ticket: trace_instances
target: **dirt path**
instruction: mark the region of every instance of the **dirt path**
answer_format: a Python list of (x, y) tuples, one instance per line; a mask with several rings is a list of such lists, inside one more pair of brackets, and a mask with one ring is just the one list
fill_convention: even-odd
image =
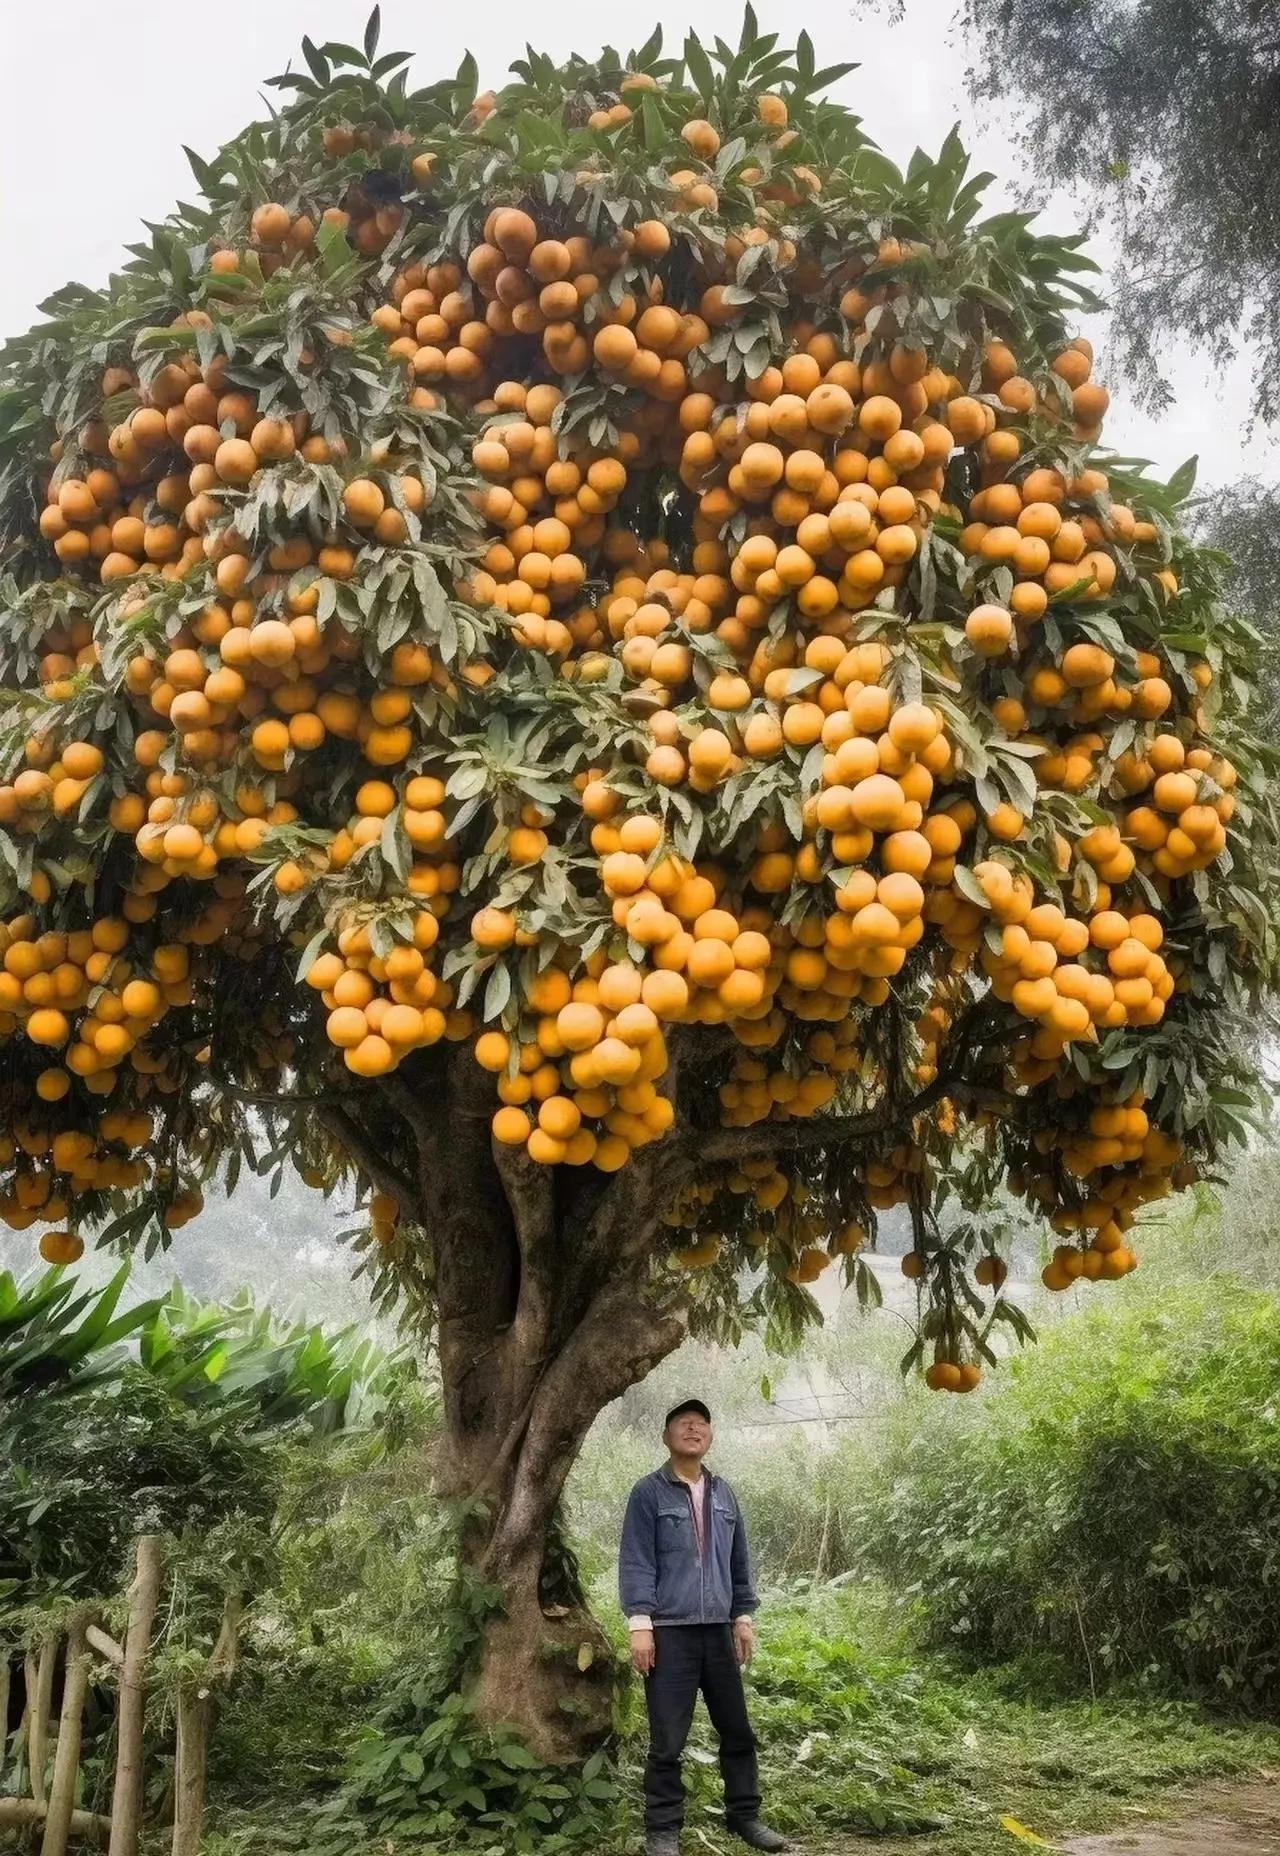
[(1198, 1795), (1192, 1815), (1183, 1816), (1172, 1822), (1139, 1826), (1105, 1835), (1074, 1840), (1063, 1846), (1070, 1856), (1277, 1856), (1280, 1851), (1280, 1780), (1218, 1786)]
[[(1131, 1820), (1126, 1828), (1058, 1841), (1041, 1827), (1042, 1847), (1060, 1856), (1280, 1856), (1280, 1771), (1268, 1771), (1255, 1778), (1224, 1782), (1179, 1796), (1171, 1794), (1145, 1807), (1117, 1807), (1116, 1815)], [(936, 1856), (965, 1856), (963, 1843), (952, 1843), (945, 1833), (901, 1841), (861, 1837), (796, 1845), (814, 1856), (912, 1856), (923, 1849)], [(981, 1845), (984, 1852), (998, 1848), (1004, 1856), (1033, 1856), (1035, 1848), (999, 1831), (994, 1824)]]

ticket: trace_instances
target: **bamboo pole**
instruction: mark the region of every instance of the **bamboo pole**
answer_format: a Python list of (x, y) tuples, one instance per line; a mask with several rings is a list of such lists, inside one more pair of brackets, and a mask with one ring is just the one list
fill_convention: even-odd
[[(34, 1688), (29, 1690), (30, 1710), (28, 1721), (28, 1752), (29, 1780), (33, 1800), (42, 1807), (47, 1803), (45, 1772), (47, 1756), (47, 1737), (57, 1650), (57, 1639), (48, 1639), (41, 1646), (38, 1662), (34, 1671)], [(28, 1679), (32, 1674), (31, 1657), (27, 1657)]]
[(88, 1618), (80, 1614), (72, 1620), (68, 1633), (60, 1718), (53, 1773), (40, 1856), (65, 1856), (74, 1809), (81, 1748), (83, 1712), (88, 1682), (90, 1660), (86, 1637)]
[(145, 1535), (137, 1539), (135, 1576), (130, 1591), (130, 1608), (122, 1664), (118, 1682), (117, 1727), (117, 1757), (112, 1804), (109, 1856), (137, 1856), (143, 1792), (146, 1677), (162, 1573), (159, 1536)]

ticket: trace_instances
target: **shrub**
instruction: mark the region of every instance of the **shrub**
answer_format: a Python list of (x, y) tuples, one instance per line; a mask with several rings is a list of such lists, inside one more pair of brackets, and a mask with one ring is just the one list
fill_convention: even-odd
[(1003, 1659), (1046, 1650), (1090, 1681), (1129, 1675), (1168, 1690), (1215, 1694), (1260, 1710), (1280, 1697), (1280, 1299), (1225, 1278), (1212, 1279), (1065, 1320), (1037, 1352), (1017, 1360), (1008, 1385), (990, 1398), (924, 1423), (900, 1453), (888, 1452), (862, 1503), (861, 1526), (867, 1559), (907, 1586), (929, 1637), (966, 1644), (977, 1656)]

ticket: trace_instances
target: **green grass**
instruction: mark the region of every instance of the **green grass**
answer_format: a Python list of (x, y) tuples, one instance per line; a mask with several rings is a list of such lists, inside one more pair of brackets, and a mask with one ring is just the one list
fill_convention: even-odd
[[(889, 1856), (1012, 1856), (1021, 1846), (998, 1822), (1007, 1813), (1050, 1842), (1074, 1833), (1125, 1826), (1135, 1806), (1156, 1813), (1199, 1782), (1280, 1764), (1280, 1727), (1231, 1721), (1189, 1705), (1112, 1692), (1095, 1703), (1072, 1693), (1054, 1694), (1051, 1671), (1015, 1665), (979, 1674), (942, 1655), (912, 1648), (882, 1595), (865, 1587), (822, 1588), (767, 1598), (751, 1685), (768, 1816), (815, 1854), (874, 1847)], [(216, 1812), (206, 1856), (268, 1856), (312, 1848), (306, 1819), (277, 1797), (269, 1814)], [(688, 1848), (719, 1851), (734, 1847), (718, 1833), (718, 1784), (713, 1737), (700, 1713), (686, 1768), (690, 1794)], [(635, 1705), (620, 1774), (625, 1805), (607, 1812), (589, 1843), (594, 1856), (619, 1856), (638, 1847), (639, 1781), (643, 1747)], [(490, 1832), (453, 1845), (471, 1856), (503, 1849)], [(408, 1841), (396, 1843), (396, 1856), (434, 1856), (434, 1852)], [(347, 1843), (350, 1856), (371, 1856), (386, 1844)], [(551, 1838), (548, 1849), (573, 1847)]]

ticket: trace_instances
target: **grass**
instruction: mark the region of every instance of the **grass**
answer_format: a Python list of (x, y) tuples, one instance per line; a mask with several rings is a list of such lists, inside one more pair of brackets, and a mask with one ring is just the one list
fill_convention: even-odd
[[(1280, 1727), (1234, 1721), (1186, 1704), (1112, 1692), (1095, 1702), (1070, 1691), (1055, 1693), (1052, 1670), (1005, 1665), (998, 1673), (968, 1671), (957, 1660), (911, 1646), (885, 1597), (872, 1588), (848, 1585), (793, 1589), (767, 1597), (751, 1684), (767, 1815), (809, 1852), (838, 1856), (871, 1847), (889, 1856), (1012, 1856), (1022, 1846), (999, 1822), (1007, 1814), (1052, 1844), (1067, 1835), (1125, 1826), (1137, 1807), (1150, 1816), (1175, 1806), (1180, 1789), (1280, 1764)], [(207, 1856), (267, 1856), (309, 1848), (305, 1826), (278, 1797), (269, 1812), (216, 1813)], [(720, 1852), (739, 1848), (720, 1834), (714, 1739), (700, 1711), (686, 1767), (690, 1795), (686, 1848)], [(635, 1705), (620, 1768), (625, 1807), (607, 1815), (589, 1844), (594, 1856), (620, 1856), (637, 1849), (642, 1739)], [(498, 1850), (491, 1833), (450, 1845), (473, 1856)], [(435, 1856), (409, 1840), (396, 1842), (396, 1856)], [(350, 1856), (371, 1856), (386, 1845), (349, 1845)]]
[[(1048, 1671), (1005, 1666), (998, 1674), (974, 1672), (941, 1655), (922, 1654), (898, 1638), (883, 1601), (867, 1591), (827, 1588), (771, 1606), (762, 1621), (763, 1648), (754, 1676), (753, 1712), (762, 1744), (764, 1789), (771, 1817), (813, 1850), (842, 1851), (874, 1838), (879, 1848), (925, 1856), (1009, 1856), (1019, 1845), (998, 1820), (1008, 1814), (1046, 1840), (1125, 1825), (1134, 1806), (1152, 1809), (1181, 1789), (1214, 1778), (1255, 1771), (1280, 1761), (1280, 1728), (1219, 1718), (1191, 1705), (1112, 1693), (1096, 1702), (1067, 1693), (1055, 1699)], [(715, 1774), (704, 1764), (711, 1742), (700, 1739), (696, 1790), (709, 1804), (715, 1800)]]

